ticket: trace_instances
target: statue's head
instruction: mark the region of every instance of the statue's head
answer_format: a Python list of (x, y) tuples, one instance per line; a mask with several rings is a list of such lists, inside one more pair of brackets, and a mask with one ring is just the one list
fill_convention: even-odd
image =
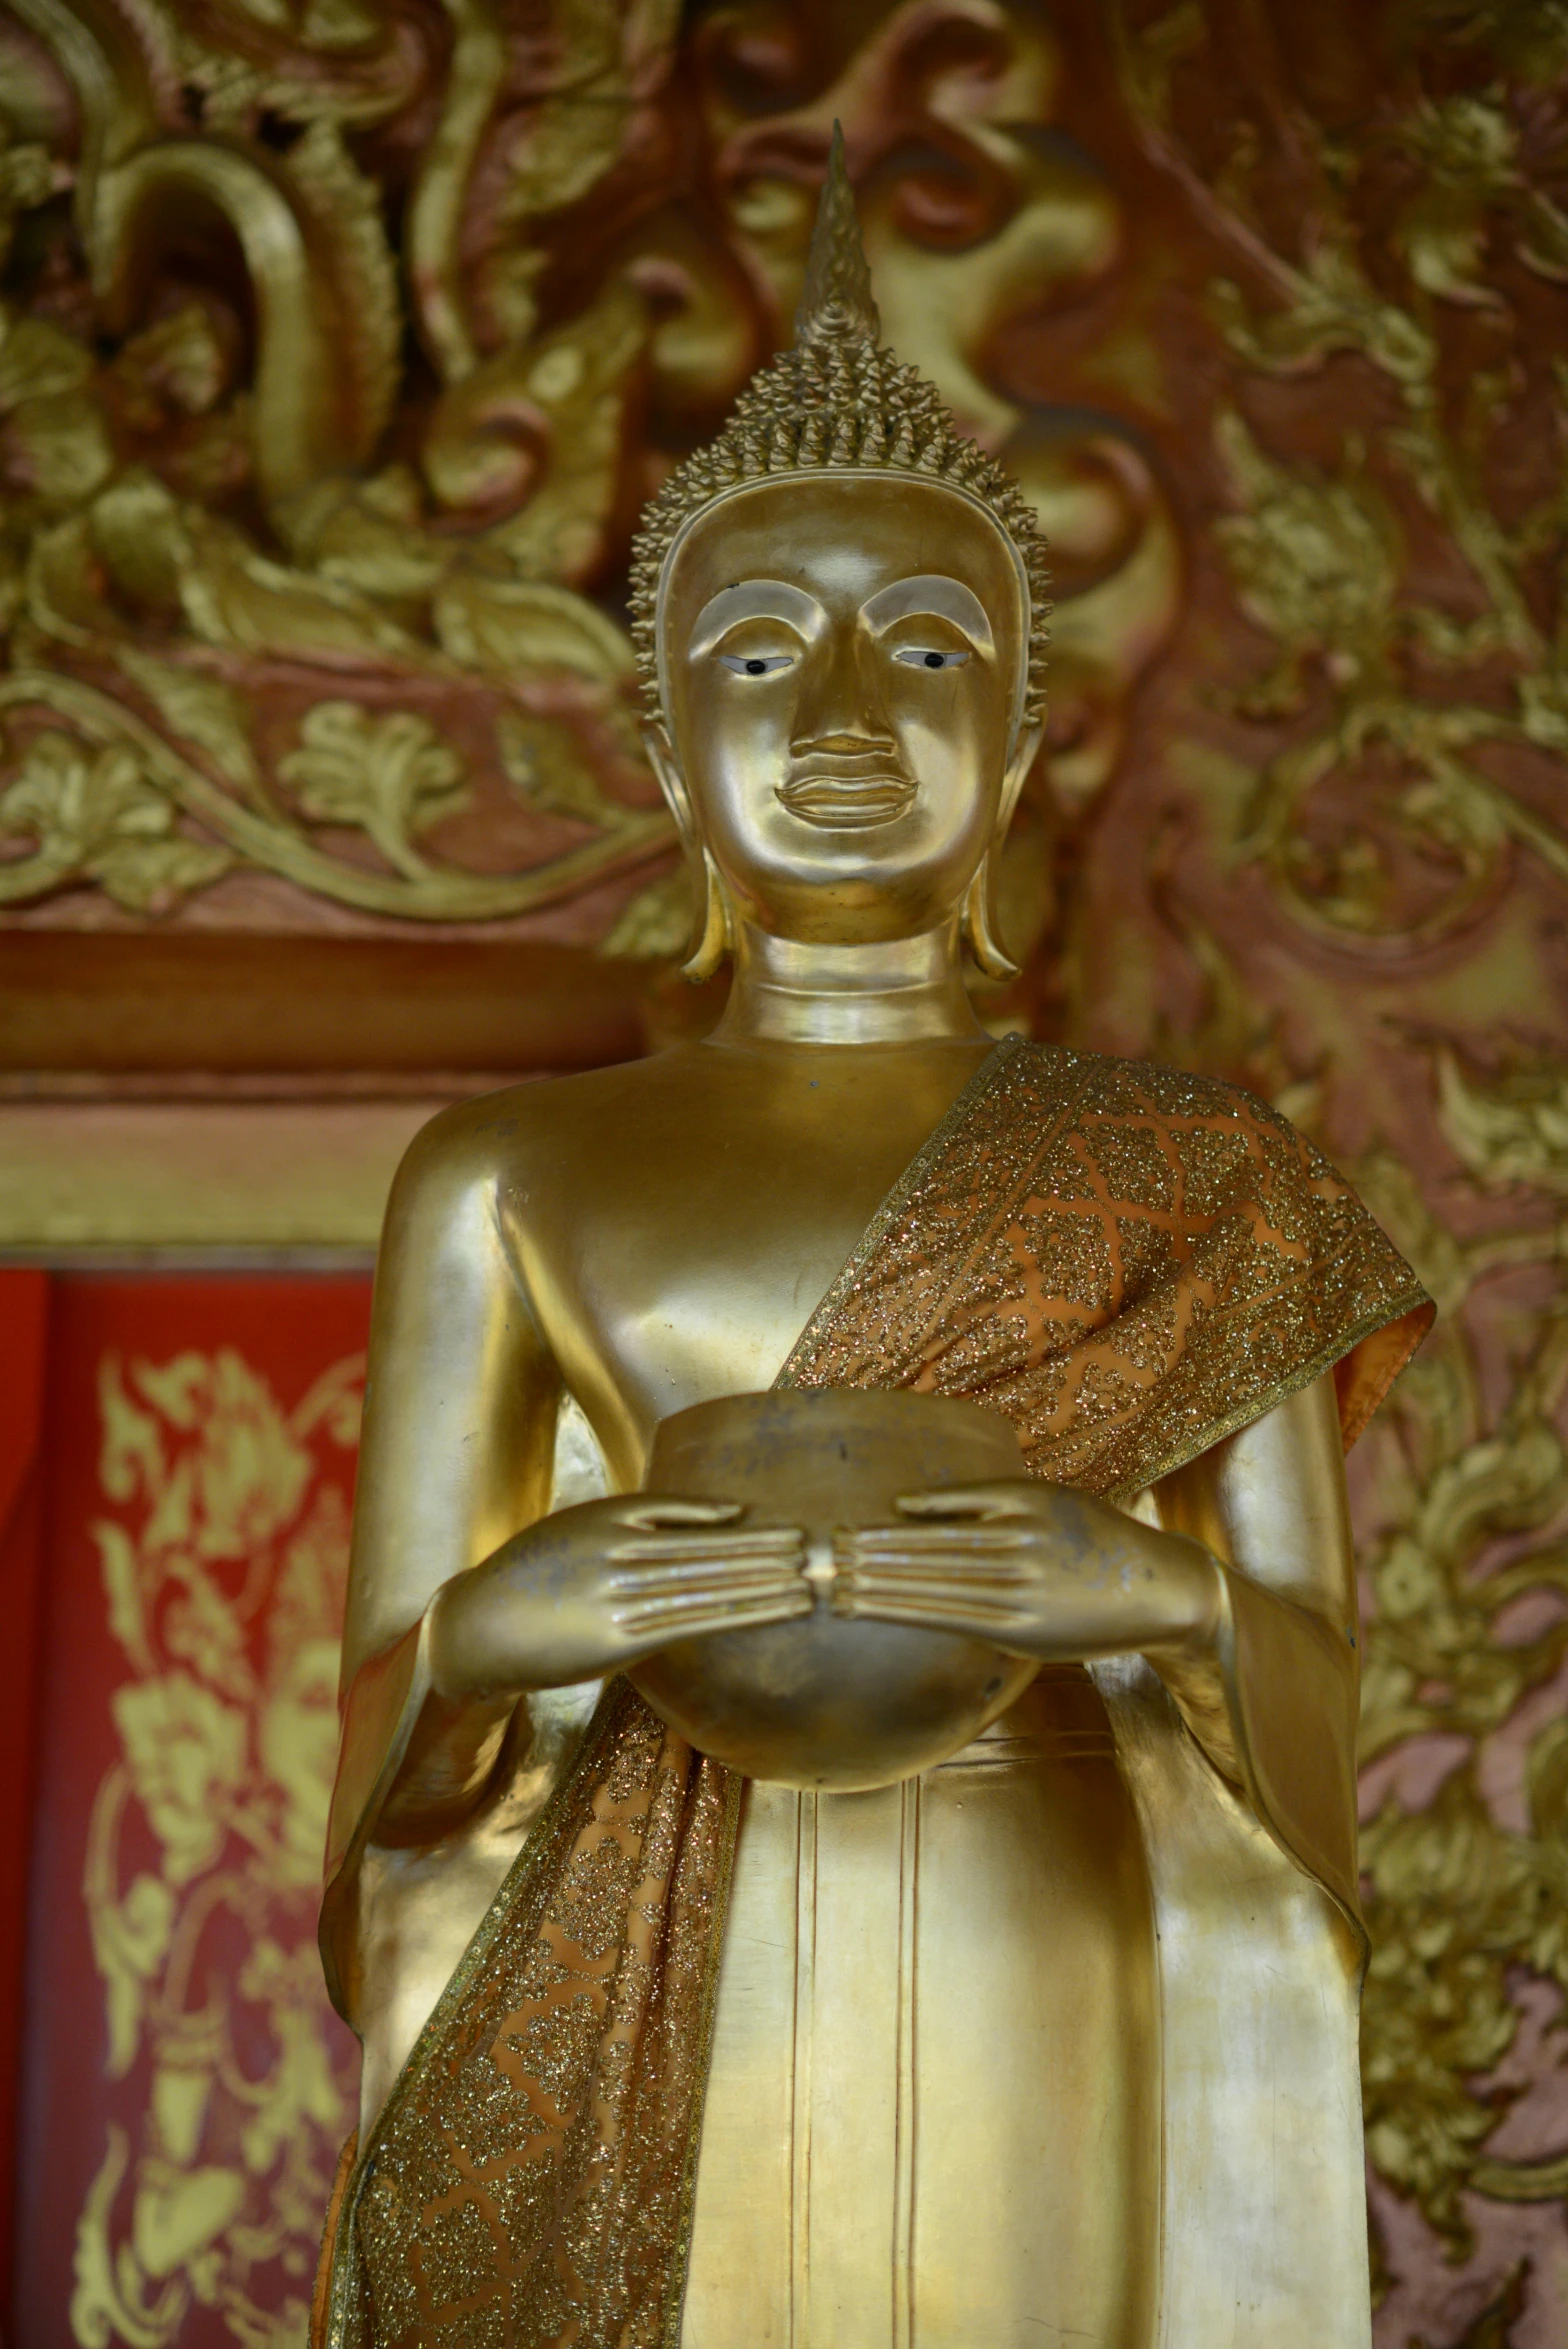
[(1040, 738), (1048, 609), (1044, 545), (1030, 506), (998, 465), (957, 430), (934, 389), (877, 345), (877, 318), (836, 134), (793, 345), (755, 378), (718, 440), (676, 469), (645, 515), (633, 575), (634, 614), (655, 767), (704, 881), (705, 907), (688, 975), (709, 976), (732, 941), (737, 912), (771, 934), (817, 943), (869, 942), (916, 935), (960, 915), (978, 962), (996, 977), (1011, 971), (989, 926), (987, 873)]

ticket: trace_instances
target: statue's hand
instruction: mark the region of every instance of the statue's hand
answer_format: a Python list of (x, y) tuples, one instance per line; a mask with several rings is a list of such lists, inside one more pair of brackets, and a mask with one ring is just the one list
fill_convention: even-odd
[(966, 1635), (1038, 1661), (1082, 1659), (1143, 1649), (1200, 1646), (1212, 1636), (1219, 1617), (1222, 1575), (1213, 1557), (1198, 1542), (1151, 1528), (1104, 1503), (1068, 1488), (1023, 1479), (901, 1495), (902, 1523), (836, 1533), (833, 1605), (838, 1612)]
[(741, 1504), (639, 1494), (586, 1503), (545, 1516), (506, 1543), (484, 1565), (451, 1578), (432, 1603), (431, 1668), (437, 1694), (456, 1700), (567, 1685), (617, 1671), (677, 1639), (777, 1622), (811, 1611), (812, 1591), (803, 1574), (806, 1544), (799, 1529), (746, 1526)]

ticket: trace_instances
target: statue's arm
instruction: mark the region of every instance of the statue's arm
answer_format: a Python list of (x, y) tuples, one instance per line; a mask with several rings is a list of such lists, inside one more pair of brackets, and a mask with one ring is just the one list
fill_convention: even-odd
[(482, 1101), (445, 1112), (415, 1139), (393, 1183), (378, 1260), (343, 1650), (344, 1734), (332, 1839), (338, 1855), (375, 1825), (400, 1839), (425, 1839), (473, 1795), (493, 1764), (516, 1700), (510, 1692), (459, 1705), (431, 1703), (424, 1618), (435, 1593), (548, 1510), (560, 1379), (510, 1262), (497, 1215), (496, 1108)]
[(377, 1269), (343, 1655), (345, 1687), (366, 1659), (418, 1622), (430, 1600), (451, 1575), (480, 1562), (548, 1507), (560, 1378), (509, 1260), (497, 1211), (498, 1176), (479, 1103), (447, 1112), (417, 1137), (399, 1170), (388, 1205)]
[(744, 1525), (737, 1503), (635, 1493), (550, 1512), (560, 1373), (518, 1275), (500, 1211), (504, 1184), (510, 1214), (531, 1179), (516, 1156), (498, 1166), (493, 1145), (502, 1135), (515, 1155), (526, 1116), (490, 1099), (449, 1111), (417, 1138), (393, 1186), (378, 1269), (344, 1649), (344, 1724), (328, 1842), (328, 1909), (337, 1909), (333, 1886), (367, 1844), (427, 1848), (451, 1834), (526, 1761), (534, 1727), (549, 1730), (560, 1709), (534, 1699), (599, 1679), (680, 1636), (784, 1619), (811, 1608), (798, 1530)]
[(1326, 1374), (1160, 1482), (1154, 1492), (1162, 1526), (1198, 1539), (1220, 1559), (1265, 1587), (1329, 1617), (1353, 1645), (1356, 1628), (1355, 1569), (1339, 1419), (1332, 1374)]
[(506, 1873), (570, 1764), (586, 1719), (587, 1684), (679, 1634), (730, 1619), (772, 1621), (810, 1607), (798, 1534), (731, 1529), (735, 1506), (633, 1494), (551, 1511), (560, 1372), (519, 1276), (501, 1208), (513, 1217), (551, 1157), (529, 1139), (529, 1101), (490, 1099), (448, 1111), (417, 1138), (393, 1186), (378, 1267), (344, 1652), (343, 1732), (329, 1830), (319, 1944), (331, 1996), (363, 2040), (362, 2121), (372, 2120)]
[(1244, 1790), (1266, 1826), (1354, 1912), (1356, 1901), (1355, 1741), (1358, 1709), (1360, 1640), (1354, 1556), (1334, 1382), (1326, 1375), (1162, 1481), (1153, 1495), (1162, 1528), (1199, 1542), (1224, 1570), (1223, 1602), (1210, 1637), (1149, 1655), (1210, 1760)]

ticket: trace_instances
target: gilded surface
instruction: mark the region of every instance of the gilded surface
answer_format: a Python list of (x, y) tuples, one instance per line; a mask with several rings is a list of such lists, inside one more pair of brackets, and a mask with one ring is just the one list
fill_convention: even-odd
[(320, 1983), (314, 1931), (319, 1862), (336, 1746), (335, 1688), (348, 1527), (343, 1472), (357, 1442), (362, 1359), (339, 1362), (287, 1413), (264, 1378), (231, 1349), (155, 1362), (106, 1356), (101, 1372), (103, 1513), (95, 1522), (107, 1617), (126, 1671), (109, 1702), (120, 1750), (96, 1792), (82, 1885), (104, 1997), (108, 2071), (121, 2112), (143, 2109), (132, 2126), (113, 2120), (77, 2224), (69, 2336), (86, 2349), (171, 2349), (194, 2306), (216, 2311), (237, 2340), (274, 2349), (304, 2341), (319, 2219), (353, 2101)]
[[(53, 921), (148, 905), (266, 923), (478, 910), (451, 868), (470, 859), (499, 903), (534, 905), (537, 871), (580, 842), (597, 873), (606, 809), (644, 804), (612, 707), (631, 658), (591, 547), (722, 408), (793, 305), (831, 116), (848, 126), (889, 336), (1031, 484), (1058, 570), (1053, 739), (1002, 874), (1010, 938), (1038, 952), (1004, 1015), (1039, 1032), (1237, 1077), (1280, 1104), (1351, 1174), (1445, 1306), (1445, 1324), (1356, 1471), (1368, 1594), (1369, 1918), (1366, 2079), (1386, 2344), (1555, 2349), (1568, 2307), (1568, 2094), (1560, 2062), (1564, 1467), (1558, 1337), (1567, 1057), (1561, 1022), (1562, 497), (1563, 29), (1549, 5), (1181, 5), (731, 14), (682, 34), (675, 84), (658, 81), (673, 22), (567, 7), (538, 46), (477, 4), (437, 11), (67, 8), (39, 3), (7, 28), (0, 206), (12, 264), (1, 376), (12, 662), (69, 699), (19, 707), (5, 773), (18, 902)], [(280, 273), (330, 316), (323, 369), (342, 368), (348, 422), (290, 419), (290, 386), (236, 328), (251, 260), (227, 241), (163, 264), (143, 214), (89, 204), (77, 182), (171, 139), (218, 150), (206, 187), (267, 186)], [(307, 813), (280, 772), (320, 700), (427, 722), (467, 782), (358, 786), (382, 831)], [(686, 935), (680, 885), (659, 881), (617, 916), (619, 943), (669, 953)], [(259, 508), (321, 465), (334, 486), (288, 535)], [(638, 411), (611, 285), (645, 299)], [(419, 885), (377, 843), (393, 837), (436, 870)], [(400, 299), (422, 354), (407, 360), (387, 321)], [(365, 457), (378, 399), (395, 424)]]
[(645, 701), (667, 727), (670, 719), (660, 667), (658, 613), (667, 568), (685, 526), (726, 489), (779, 472), (886, 467), (950, 482), (990, 508), (1014, 542), (1029, 578), (1030, 636), (1024, 715), (1033, 723), (1043, 717), (1051, 609), (1049, 569), (1038, 517), (1010, 475), (958, 428), (935, 386), (884, 344), (838, 131), (817, 236), (832, 230), (832, 240), (813, 245), (793, 343), (746, 388), (720, 435), (675, 469), (640, 521), (634, 552), (632, 600)]
[[(781, 1385), (903, 1386), (981, 1399), (1016, 1426), (1035, 1475), (1130, 1495), (1260, 1417), (1380, 1329), (1400, 1324), (1399, 1348), (1341, 1396), (1347, 1435), (1368, 1415), (1427, 1324), (1425, 1299), (1368, 1214), (1282, 1122), (1220, 1086), (1014, 1042), (998, 1045), (886, 1201), (781, 1372)], [(484, 1918), (376, 2120), (328, 2246), (332, 2349), (432, 2349), (474, 2323), (499, 2341), (673, 2344), (695, 2337), (681, 2324), (699, 2124), (741, 1781), (702, 1761), (615, 1679), (583, 1748)], [(1041, 2291), (1116, 2308), (1115, 2339), (1149, 2339), (1160, 2226), (1142, 2173), (1138, 2185), (1068, 2231), (1058, 2276), (1001, 2293), (996, 2321), (1009, 2340)], [(1349, 1863), (1320, 1861), (1291, 1768), (1267, 1772), (1269, 1739), (1306, 1751), (1309, 1780), (1326, 1771), (1324, 1723), (1290, 1714), (1293, 1690), (1270, 1685), (1239, 1603), (1228, 1676), (1266, 1692), (1270, 1713), (1243, 1775), (1273, 1838), (1353, 1906)], [(790, 2339), (835, 2338), (820, 2266), (861, 2290), (865, 2339), (881, 2339), (885, 2259), (854, 2236), (840, 2274), (813, 2248), (790, 2299)], [(763, 2000), (737, 2037), (751, 2093), (811, 2097), (799, 2007), (779, 2002), (768, 2047)], [(726, 2207), (692, 2323), (726, 2330), (753, 2283), (738, 2274), (750, 2230), (765, 2237), (774, 2196), (755, 2215)], [(871, 2053), (842, 2043), (819, 2088), (848, 2118), (858, 2164), (873, 2168), (879, 2084), (862, 2077)], [(1244, 1931), (1202, 1946), (1206, 2004), (1234, 2024), (1230, 1970), (1268, 1942), (1274, 1911), (1257, 1875)], [(961, 2340), (968, 2303), (951, 2228), (937, 2225), (919, 2338)], [(1293, 1961), (1309, 2005), (1335, 2009), (1357, 1968), (1319, 1912), (1319, 1966)], [(1256, 2280), (1245, 2240), (1238, 2253), (1270, 2338), (1295, 2339), (1313, 2296)], [(1116, 2142), (1151, 2085), (1153, 2029), (1096, 2129)], [(1075, 1914), (1103, 1892), (1080, 1859), (1043, 1873), (1052, 1899)], [(948, 1892), (950, 1960), (979, 1925), (972, 1878), (960, 1864)], [(990, 2100), (964, 2111), (977, 2172), (1015, 2116)], [(1321, 1671), (1293, 1621), (1282, 1645), (1294, 1685)], [(1271, 2093), (1282, 2095), (1298, 2039), (1277, 2016)], [(957, 1848), (983, 1840), (987, 1806), (977, 1782)], [(1354, 1684), (1340, 1615), (1332, 1629), (1333, 1688)], [(1236, 2096), (1224, 2063), (1199, 2073), (1206, 2101)], [(1288, 2270), (1301, 2211), (1260, 2262)], [(1063, 2196), (1029, 2130), (1036, 2191)], [(884, 1986), (865, 1964), (856, 1999), (869, 2017)], [(1209, 2148), (1218, 2169), (1237, 2156), (1246, 2123)], [(1005, 2045), (1019, 2018), (1004, 2007), (986, 2026)], [(1110, 2272), (1137, 2280), (1128, 2304), (1104, 2288)], [(912, 2082), (900, 2104), (903, 2131), (919, 2133)], [(1169, 1828), (1161, 1865), (1180, 1867), (1184, 1839)], [(702, 2170), (695, 2209), (725, 2205)], [(882, 1971), (897, 2006), (901, 1963), (896, 1951)], [(1040, 2224), (1020, 2206), (1011, 2222), (1033, 2241)], [(931, 2018), (920, 2040), (940, 2050), (943, 2025)], [(1012, 1851), (1001, 1877), (1029, 1873)], [(1018, 2265), (1003, 2223), (999, 2255)]]

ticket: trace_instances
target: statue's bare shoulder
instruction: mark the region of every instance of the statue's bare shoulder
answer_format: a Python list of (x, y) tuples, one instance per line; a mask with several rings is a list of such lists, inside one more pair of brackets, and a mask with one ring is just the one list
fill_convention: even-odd
[(399, 1168), (399, 1186), (434, 1193), (454, 1193), (488, 1181), (513, 1189), (517, 1184), (569, 1182), (576, 1151), (618, 1129), (633, 1145), (649, 1105), (666, 1090), (671, 1051), (651, 1057), (558, 1076), (540, 1076), (450, 1105), (417, 1131)]
[(411, 1221), (424, 1229), (455, 1224), (483, 1198), (505, 1203), (509, 1220), (527, 1221), (530, 1202), (552, 1208), (573, 1194), (589, 1160), (602, 1169), (608, 1137), (615, 1136), (630, 1162), (638, 1158), (650, 1121), (668, 1101), (674, 1063), (687, 1056), (679, 1050), (598, 1069), (525, 1081), (448, 1106), (421, 1128), (409, 1145), (398, 1170), (388, 1214), (388, 1238)]

